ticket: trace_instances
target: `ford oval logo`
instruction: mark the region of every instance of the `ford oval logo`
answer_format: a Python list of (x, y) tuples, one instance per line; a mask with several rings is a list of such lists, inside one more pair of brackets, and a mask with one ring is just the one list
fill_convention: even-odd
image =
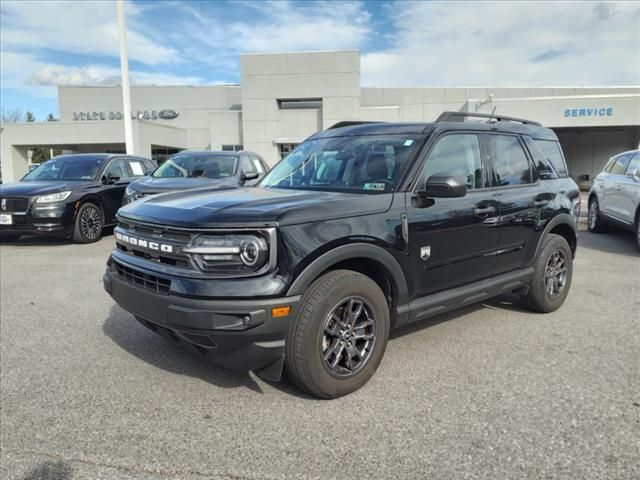
[(180, 114), (174, 110), (166, 109), (158, 112), (159, 119), (160, 118), (170, 120), (170, 119), (174, 119)]

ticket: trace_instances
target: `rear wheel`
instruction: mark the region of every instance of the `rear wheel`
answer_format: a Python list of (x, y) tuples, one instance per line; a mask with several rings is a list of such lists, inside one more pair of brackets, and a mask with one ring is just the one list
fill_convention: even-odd
[(380, 288), (373, 280), (359, 273), (347, 270), (336, 270), (323, 275), (308, 288), (301, 301), (300, 308), (288, 334), (285, 359), (288, 375), (298, 386), (316, 396), (323, 398), (334, 398), (353, 392), (365, 384), (375, 372), (384, 354), (389, 332), (389, 309), (384, 295)]
[(588, 230), (593, 233), (599, 233), (605, 231), (607, 226), (605, 222), (602, 218), (599, 207), (599, 202), (595, 196), (589, 203), (588, 218)]
[(102, 237), (103, 221), (103, 215), (101, 209), (93, 203), (84, 203), (77, 212), (72, 239), (78, 243), (92, 243), (97, 241)]
[(545, 238), (533, 265), (534, 273), (528, 293), (522, 297), (524, 306), (532, 310), (547, 313), (557, 310), (564, 302), (568, 294), (572, 278), (572, 265), (573, 255), (567, 240), (560, 235), (550, 234)]

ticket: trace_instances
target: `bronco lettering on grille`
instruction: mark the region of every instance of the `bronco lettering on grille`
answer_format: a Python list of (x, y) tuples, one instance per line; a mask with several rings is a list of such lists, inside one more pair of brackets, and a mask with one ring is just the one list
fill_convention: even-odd
[(127, 235), (125, 235), (119, 232), (115, 232), (116, 239), (124, 243), (152, 250), (159, 251), (167, 253), (173, 253), (173, 246), (168, 244), (158, 243), (159, 242), (150, 241)]

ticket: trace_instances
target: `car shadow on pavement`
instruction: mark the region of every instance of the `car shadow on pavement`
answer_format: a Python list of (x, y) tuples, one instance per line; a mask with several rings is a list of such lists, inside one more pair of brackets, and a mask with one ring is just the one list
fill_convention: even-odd
[(103, 333), (121, 348), (144, 362), (169, 372), (201, 379), (206, 382), (222, 388), (230, 388), (245, 387), (259, 393), (263, 393), (257, 382), (247, 373), (238, 373), (216, 365), (204, 358), (151, 331), (136, 321), (133, 315), (114, 305), (111, 309), (110, 314), (103, 324)]
[(580, 230), (578, 238), (578, 256), (580, 253), (580, 249), (583, 248), (609, 253), (639, 257), (640, 253), (637, 248), (636, 243), (635, 236), (633, 232), (628, 231), (614, 227), (609, 227), (607, 231), (602, 233), (592, 233), (586, 230)]
[[(172, 373), (193, 377), (221, 388), (233, 388), (244, 387), (261, 394), (265, 393), (250, 373), (236, 372), (217, 365), (202, 357), (151, 331), (136, 321), (133, 315), (114, 305), (111, 309), (110, 315), (103, 324), (103, 333), (121, 348), (141, 360), (156, 367)], [(304, 399), (314, 399), (302, 391), (283, 373), (282, 379), (278, 382), (262, 381), (285, 393)]]
[[(17, 240), (11, 241), (4, 240), (0, 236), (0, 246), (15, 246), (20, 247), (43, 246), (61, 246), (74, 244), (71, 239), (67, 238), (45, 235), (40, 236), (34, 235), (24, 235)], [(103, 231), (103, 237), (112, 235), (113, 231), (113, 227), (105, 227)]]

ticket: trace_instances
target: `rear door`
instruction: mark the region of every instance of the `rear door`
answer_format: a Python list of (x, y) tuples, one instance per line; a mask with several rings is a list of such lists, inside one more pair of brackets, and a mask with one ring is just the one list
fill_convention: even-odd
[[(413, 193), (407, 194), (407, 211), (409, 250), (413, 290), (413, 299), (490, 277), (494, 272), (495, 253), (498, 245), (497, 206), (487, 185), (486, 171), (479, 135), (475, 132), (457, 132), (441, 134), (430, 149)], [(426, 179), (435, 174), (442, 174), (466, 177), (469, 191), (466, 196), (459, 198), (423, 198), (415, 192), (424, 188)]]
[(634, 175), (635, 171), (640, 172), (640, 152), (636, 152), (632, 157), (627, 166), (625, 175), (620, 181), (620, 188), (619, 192), (620, 198), (619, 212), (622, 220), (634, 225), (636, 210), (638, 206), (638, 200), (640, 197), (640, 181)]
[(543, 209), (547, 206), (551, 207), (554, 196), (549, 182), (541, 182), (533, 168), (522, 139), (519, 135), (503, 133), (483, 134), (490, 160), (490, 173), (494, 197), (499, 203), (499, 242), (496, 254), (496, 269), (498, 273), (505, 273), (527, 265), (536, 246), (539, 232), (544, 216)]
[(628, 166), (634, 154), (630, 153), (617, 156), (611, 167), (610, 171), (604, 180), (604, 192), (603, 199), (601, 203), (601, 210), (606, 214), (614, 218), (623, 222), (630, 222), (627, 201), (623, 186), (626, 182), (626, 178), (625, 174)]

